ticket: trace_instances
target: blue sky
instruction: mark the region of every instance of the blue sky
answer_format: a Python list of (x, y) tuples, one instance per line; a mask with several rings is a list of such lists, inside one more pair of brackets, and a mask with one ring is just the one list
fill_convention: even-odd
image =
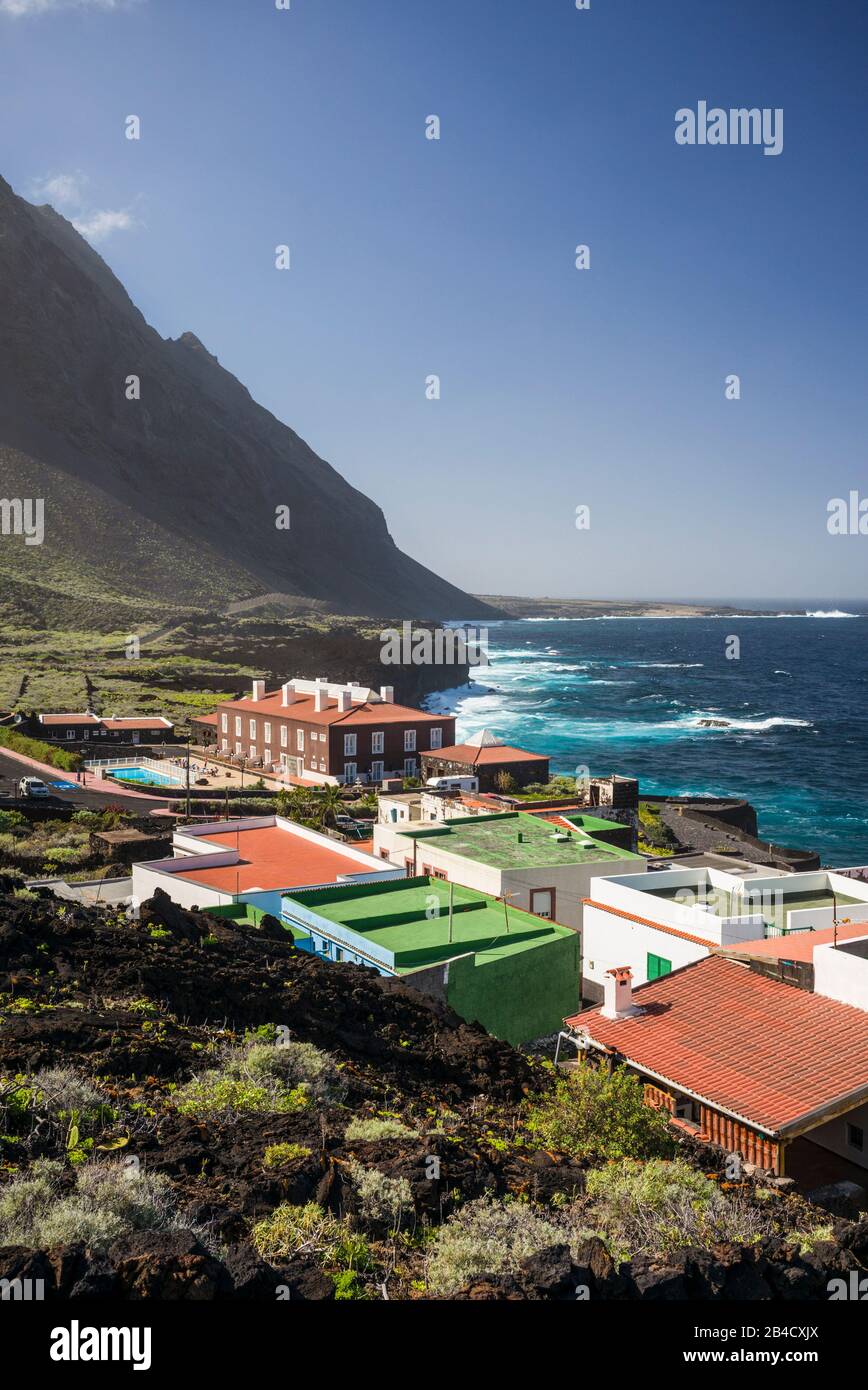
[[(828, 499), (868, 488), (866, 473), (865, 75), (868, 11), (851, 0), (593, 0), (585, 13), (570, 0), (296, 0), (287, 13), (262, 0), (0, 0), (0, 112), (7, 137), (0, 170), (17, 191), (78, 219), (152, 324), (166, 337), (192, 329), (265, 405), (383, 507), (397, 543), (451, 580), (476, 591), (577, 596), (868, 598), (868, 537), (827, 534)], [(674, 139), (676, 109), (713, 105), (784, 108), (784, 152), (769, 158), (757, 147), (679, 147)], [(274, 270), (276, 244), (291, 245), (292, 270)], [(576, 244), (591, 245), (591, 270), (574, 269)], [(740, 374), (741, 400), (724, 399), (726, 374)], [(129, 113), (142, 119), (141, 141), (123, 138)], [(425, 118), (440, 115), (441, 140), (425, 140)], [(441, 400), (426, 400), (425, 378), (440, 375)], [(591, 507), (590, 530), (575, 529), (577, 505)]]

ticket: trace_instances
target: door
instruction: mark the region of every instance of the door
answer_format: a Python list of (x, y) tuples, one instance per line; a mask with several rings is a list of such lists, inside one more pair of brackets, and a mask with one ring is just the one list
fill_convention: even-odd
[(554, 914), (555, 890), (551, 888), (531, 889), (530, 909), (533, 914), (551, 920)]

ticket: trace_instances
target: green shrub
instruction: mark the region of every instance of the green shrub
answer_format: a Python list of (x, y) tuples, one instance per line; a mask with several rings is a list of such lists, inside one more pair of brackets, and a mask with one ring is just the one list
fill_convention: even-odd
[(28, 825), (26, 818), (22, 813), (16, 810), (0, 810), (0, 832), (5, 833)]
[(355, 1118), (348, 1124), (344, 1137), (347, 1142), (360, 1141), (374, 1141), (418, 1137), (418, 1133), (401, 1122), (390, 1118)]
[(77, 770), (82, 764), (82, 758), (80, 754), (71, 753), (35, 739), (29, 738), (9, 729), (0, 729), (0, 745), (34, 759), (39, 762), (67, 771)]
[(392, 1178), (373, 1168), (367, 1168), (351, 1159), (347, 1167), (357, 1197), (360, 1215), (366, 1220), (376, 1224), (386, 1224), (394, 1230), (399, 1229), (404, 1218), (414, 1211), (412, 1187), (405, 1177)]
[(306, 1107), (314, 1099), (324, 1101), (338, 1098), (343, 1092), (343, 1084), (336, 1066), (328, 1054), (308, 1044), (300, 1043), (281, 1044), (255, 1041), (225, 1051), (219, 1066), (198, 1074), (175, 1092), (170, 1101), (181, 1113), (196, 1116), (245, 1112), (277, 1113), (292, 1112)]
[(460, 1289), (475, 1275), (517, 1272), (522, 1260), (552, 1245), (570, 1243), (564, 1226), (541, 1215), (528, 1205), (484, 1197), (468, 1203), (452, 1216), (438, 1231), (434, 1241), (428, 1267), (429, 1282), (433, 1292), (448, 1296)]
[(583, 1061), (575, 1070), (558, 1077), (553, 1090), (532, 1105), (527, 1114), (527, 1128), (542, 1147), (561, 1150), (575, 1157), (607, 1160), (628, 1157), (646, 1158), (669, 1155), (675, 1152), (675, 1144), (667, 1114), (645, 1105), (643, 1088), (639, 1080), (623, 1067), (616, 1067), (612, 1073)]
[(103, 1249), (120, 1236), (134, 1230), (167, 1229), (181, 1224), (177, 1217), (171, 1186), (164, 1176), (131, 1170), (118, 1163), (88, 1164), (77, 1170), (75, 1184), (68, 1192), (62, 1187), (63, 1165), (53, 1160), (36, 1160), (27, 1174), (0, 1188), (0, 1245), (20, 1245), (34, 1249), (80, 1242), (93, 1249)]
[(285, 1203), (276, 1208), (270, 1215), (254, 1225), (251, 1234), (251, 1242), (259, 1254), (266, 1260), (289, 1260), (301, 1251), (322, 1253), (335, 1243), (338, 1221), (314, 1202), (301, 1206)]
[(594, 1223), (616, 1260), (622, 1261), (640, 1253), (662, 1258), (679, 1248), (694, 1246), (708, 1248), (719, 1241), (750, 1245), (772, 1230), (772, 1222), (739, 1195), (729, 1195), (683, 1159), (638, 1161), (627, 1159), (590, 1172), (586, 1186)]
[(285, 1142), (268, 1146), (264, 1152), (263, 1161), (264, 1166), (271, 1169), (284, 1167), (298, 1159), (310, 1156), (312, 1151), (301, 1144)]

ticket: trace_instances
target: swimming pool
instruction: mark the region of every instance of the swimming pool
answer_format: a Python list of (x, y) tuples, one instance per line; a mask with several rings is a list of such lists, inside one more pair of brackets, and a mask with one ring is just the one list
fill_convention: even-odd
[(157, 786), (170, 786), (179, 787), (184, 784), (180, 778), (172, 776), (141, 766), (132, 766), (123, 768), (114, 768), (106, 774), (110, 777), (127, 782)]

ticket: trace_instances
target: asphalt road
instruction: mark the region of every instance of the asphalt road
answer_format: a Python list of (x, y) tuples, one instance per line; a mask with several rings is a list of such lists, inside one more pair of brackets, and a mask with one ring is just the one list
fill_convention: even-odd
[[(81, 787), (68, 791), (55, 790), (50, 784), (55, 781), (74, 781), (74, 776), (58, 770), (51, 775), (45, 774), (44, 779), (52, 792), (50, 798), (40, 798), (41, 804), (55, 805), (70, 802), (81, 808), (98, 809), (118, 806), (141, 815), (146, 815), (153, 809), (169, 807), (172, 803), (168, 800), (160, 797), (149, 798), (129, 796), (120, 791), (87, 790)], [(43, 775), (12, 758), (0, 749), (0, 807), (9, 797), (17, 795), (17, 784), (24, 775), (41, 776)]]

